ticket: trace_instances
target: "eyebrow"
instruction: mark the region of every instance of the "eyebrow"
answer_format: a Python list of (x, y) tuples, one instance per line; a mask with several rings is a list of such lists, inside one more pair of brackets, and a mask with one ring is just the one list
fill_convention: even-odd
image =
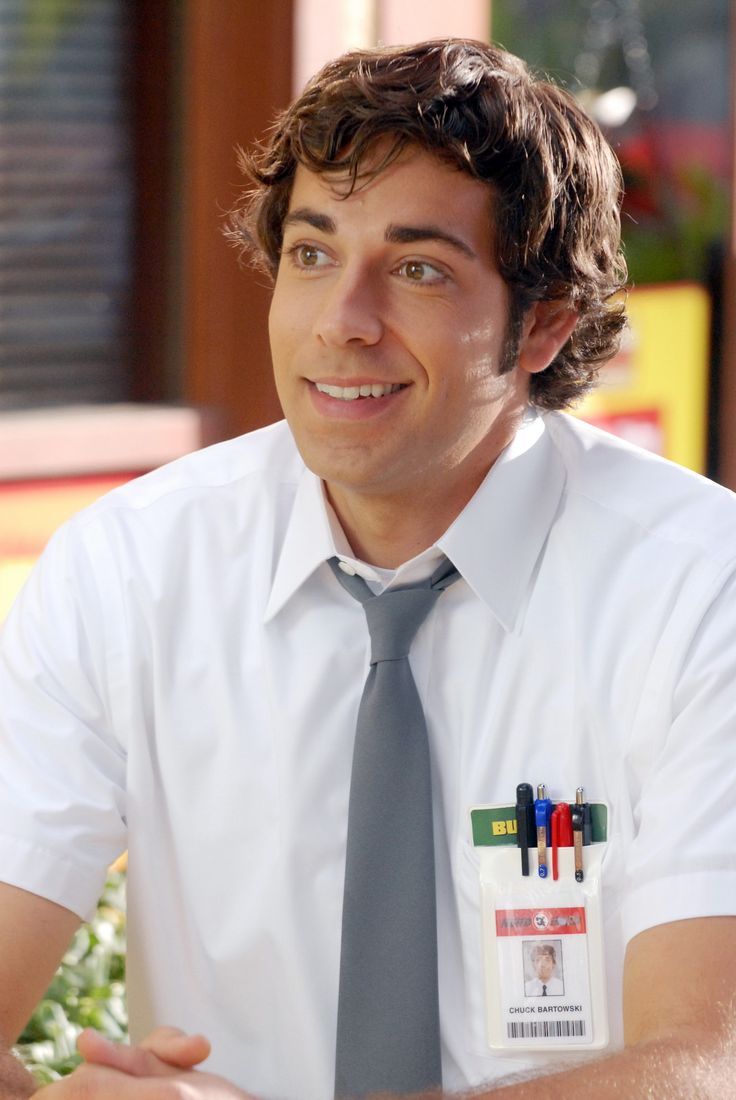
[(389, 243), (409, 244), (424, 241), (438, 241), (449, 245), (466, 256), (473, 259), (477, 258), (475, 251), (462, 239), (433, 224), (413, 226), (391, 225), (386, 229), (385, 238)]
[(316, 229), (323, 232), (333, 234), (338, 230), (335, 221), (330, 217), (307, 207), (301, 207), (295, 209), (287, 214), (284, 219), (283, 224), (283, 228), (295, 224), (307, 224)]
[[(411, 244), (424, 241), (437, 241), (447, 244), (469, 258), (476, 259), (478, 255), (464, 240), (433, 224), (419, 225), (399, 225), (391, 223), (386, 229), (385, 239), (388, 243), (403, 244)], [(301, 207), (293, 210), (284, 217), (283, 227), (298, 224), (306, 224), (322, 232), (335, 235), (338, 226), (333, 218), (307, 207)]]

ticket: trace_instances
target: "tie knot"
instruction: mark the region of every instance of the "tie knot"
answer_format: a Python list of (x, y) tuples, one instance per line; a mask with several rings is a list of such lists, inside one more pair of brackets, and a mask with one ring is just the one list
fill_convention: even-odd
[(379, 596), (367, 599), (364, 606), (371, 642), (371, 664), (386, 661), (398, 660), (408, 656), (414, 636), (440, 594), (440, 590), (427, 587), (388, 590)]
[(331, 558), (329, 565), (340, 584), (357, 600), (362, 603), (365, 610), (371, 643), (371, 664), (386, 661), (395, 661), (407, 657), (416, 632), (428, 614), (439, 595), (457, 579), (459, 574), (452, 564), (445, 557), (429, 579), (412, 587), (389, 589), (375, 597), (363, 579), (356, 574), (347, 574), (340, 569), (338, 559)]

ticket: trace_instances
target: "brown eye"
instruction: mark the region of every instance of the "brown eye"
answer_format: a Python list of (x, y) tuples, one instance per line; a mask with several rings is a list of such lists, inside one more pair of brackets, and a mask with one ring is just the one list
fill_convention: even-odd
[(446, 277), (441, 269), (428, 261), (416, 259), (402, 261), (396, 272), (404, 279), (426, 286), (442, 283), (446, 281)]
[(405, 266), (406, 276), (410, 279), (416, 281), (421, 281), (425, 276), (427, 272), (427, 265), (419, 261), (408, 261)]
[(303, 245), (299, 247), (297, 255), (300, 263), (304, 266), (316, 266), (319, 261), (319, 252), (314, 246), (308, 245)]

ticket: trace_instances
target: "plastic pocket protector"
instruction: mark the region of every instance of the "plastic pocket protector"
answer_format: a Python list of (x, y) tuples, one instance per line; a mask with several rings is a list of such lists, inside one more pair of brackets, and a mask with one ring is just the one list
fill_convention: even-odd
[(500, 831), (494, 822), (514, 820), (514, 807), (489, 807), (472, 811), (474, 843), (479, 850), (482, 929), (486, 1015), (486, 1034), (489, 1048), (496, 1052), (597, 1050), (606, 1046), (609, 1040), (602, 933), (601, 900), (601, 867), (607, 822), (607, 807), (596, 805), (594, 838), (583, 850), (583, 881), (576, 881), (576, 868), (580, 878), (580, 850), (576, 859), (573, 847), (562, 847), (555, 854), (555, 873), (540, 877), (537, 847), (528, 848), (529, 874), (523, 876), (515, 830)]

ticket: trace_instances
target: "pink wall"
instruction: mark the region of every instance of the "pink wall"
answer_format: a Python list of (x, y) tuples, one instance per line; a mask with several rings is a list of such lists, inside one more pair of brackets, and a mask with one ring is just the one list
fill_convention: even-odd
[(414, 0), (294, 0), (294, 92), (299, 92), (308, 78), (326, 61), (350, 48), (387, 44), (396, 44), (443, 36), (461, 36), (487, 40), (489, 35), (491, 0)]

